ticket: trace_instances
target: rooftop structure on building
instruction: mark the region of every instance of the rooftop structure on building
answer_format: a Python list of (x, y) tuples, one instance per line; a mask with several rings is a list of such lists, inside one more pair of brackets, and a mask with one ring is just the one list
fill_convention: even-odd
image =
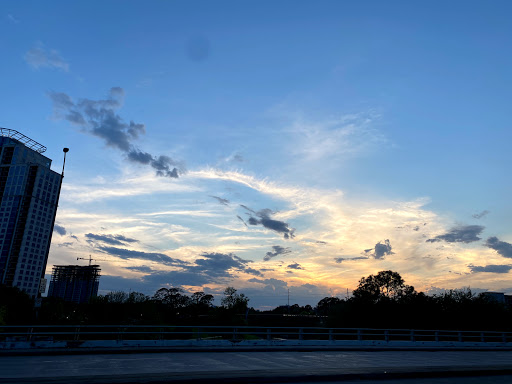
[(48, 293), (48, 297), (58, 297), (70, 302), (79, 303), (86, 303), (92, 298), (97, 296), (99, 284), (100, 270), (99, 265), (90, 265), (86, 266), (72, 265), (61, 265), (59, 266), (54, 266), (51, 279)]
[(44, 277), (50, 246), (63, 175), (51, 170), (51, 160), (43, 155), (47, 148), (15, 130), (0, 127), (0, 284), (17, 287), (28, 293), (33, 298), (40, 296), (40, 289), (45, 286)]

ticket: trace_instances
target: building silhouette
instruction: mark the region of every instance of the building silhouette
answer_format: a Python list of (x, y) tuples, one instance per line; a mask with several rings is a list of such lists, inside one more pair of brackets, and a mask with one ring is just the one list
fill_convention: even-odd
[(75, 303), (84, 303), (88, 302), (90, 298), (97, 296), (99, 284), (100, 270), (99, 265), (80, 266), (78, 265), (61, 265), (55, 267), (54, 265), (48, 293), (48, 297), (57, 297)]
[(51, 160), (42, 154), (47, 150), (44, 146), (14, 130), (4, 128), (0, 128), (0, 195), (1, 199), (0, 208), (0, 284), (17, 287), (29, 294), (32, 298), (40, 296), (39, 292), (44, 289), (46, 282), (44, 277), (50, 246), (62, 180), (62, 175), (50, 169)]

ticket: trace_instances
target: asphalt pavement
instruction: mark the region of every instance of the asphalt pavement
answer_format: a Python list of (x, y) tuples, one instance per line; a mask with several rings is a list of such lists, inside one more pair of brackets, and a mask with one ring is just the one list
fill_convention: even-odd
[(512, 351), (381, 351), (375, 352), (359, 351), (259, 352), (224, 352), (154, 353), (12, 356), (3, 355), (0, 359), (0, 383), (40, 383), (90, 383), (94, 384), (113, 383), (214, 383), (251, 382), (255, 383), (306, 382), (337, 382), (391, 380), (409, 380), (472, 377), (477, 376), (495, 378), (497, 383), (512, 377)]

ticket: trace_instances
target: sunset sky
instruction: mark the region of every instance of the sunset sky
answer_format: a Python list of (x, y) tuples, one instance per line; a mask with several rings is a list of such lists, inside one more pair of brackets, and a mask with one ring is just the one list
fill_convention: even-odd
[(290, 303), (315, 305), (322, 297), (334, 295), (343, 299), (362, 277), (383, 270), (398, 271), (416, 289), (432, 293), (461, 287), (512, 293), (512, 181), (509, 168), (512, 163), (510, 103), (512, 99), (512, 1), (102, 1), (5, 1), (0, 3), (0, 126), (17, 130), (49, 148), (45, 154), (53, 160), (52, 169), (61, 172), (63, 147), (70, 147), (47, 271), (54, 265), (87, 264), (90, 254), (102, 267), (100, 291), (131, 290), (151, 295), (160, 287), (179, 286), (190, 292), (203, 291), (217, 295), (230, 285), (249, 296), (251, 306), (262, 309), (286, 304), (289, 289)]

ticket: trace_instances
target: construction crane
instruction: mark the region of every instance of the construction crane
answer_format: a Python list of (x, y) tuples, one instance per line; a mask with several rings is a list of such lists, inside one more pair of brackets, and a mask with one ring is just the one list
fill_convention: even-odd
[(79, 259), (85, 260), (89, 260), (89, 266), (91, 266), (91, 264), (92, 260), (97, 261), (103, 261), (116, 262), (120, 262), (118, 261), (114, 261), (106, 259), (93, 259), (90, 254), (89, 257), (90, 258), (77, 257), (77, 260), (81, 260)]

